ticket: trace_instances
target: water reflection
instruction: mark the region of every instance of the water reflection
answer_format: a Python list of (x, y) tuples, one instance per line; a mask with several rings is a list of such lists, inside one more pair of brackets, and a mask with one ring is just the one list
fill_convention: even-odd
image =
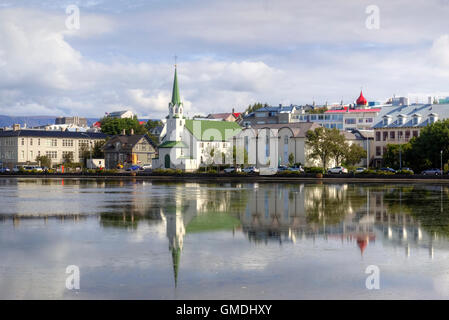
[(21, 222), (38, 219), (45, 225), (51, 218), (63, 224), (80, 223), (97, 216), (99, 226), (104, 229), (135, 233), (144, 225), (164, 233), (167, 239), (167, 248), (170, 254), (174, 288), (178, 286), (178, 281), (186, 239), (197, 237), (202, 234), (228, 233), (233, 235), (241, 233), (257, 252), (258, 245), (294, 245), (298, 243), (312, 244), (319, 239), (326, 241), (352, 245), (354, 249), (360, 252), (360, 259), (369, 252), (371, 245), (380, 241), (383, 247), (402, 248), (404, 257), (411, 258), (416, 247), (428, 250), (428, 258), (434, 258), (435, 249), (447, 251), (449, 230), (448, 187), (424, 185), (334, 184), (305, 184), (269, 183), (239, 184), (231, 183), (215, 184), (150, 182), (136, 179), (111, 181), (107, 180), (4, 179), (0, 181), (1, 200), (0, 219), (5, 228), (11, 221), (14, 228), (21, 228)]

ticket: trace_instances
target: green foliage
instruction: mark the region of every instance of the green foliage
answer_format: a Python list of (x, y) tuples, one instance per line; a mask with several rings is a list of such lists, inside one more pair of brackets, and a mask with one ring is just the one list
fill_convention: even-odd
[(345, 165), (350, 166), (354, 166), (359, 163), (360, 163), (363, 158), (366, 157), (366, 152), (364, 148), (359, 145), (354, 143), (354, 144), (349, 145), (351, 146), (346, 150), (344, 161)]
[(310, 110), (309, 113), (312, 114), (321, 114), (329, 110), (328, 109), (327, 107), (317, 107), (315, 108)]
[(253, 105), (249, 105), (248, 107), (245, 111), (245, 112), (250, 113), (255, 111), (259, 109), (264, 107), (268, 107), (268, 105), (266, 102), (265, 104), (259, 103), (254, 103)]
[(324, 168), (320, 167), (306, 167), (304, 169), (306, 174), (307, 173), (325, 173), (325, 172)]
[(63, 155), (63, 161), (64, 165), (71, 165), (69, 164), (73, 163), (73, 153), (69, 152), (64, 154)]
[(396, 174), (409, 175), (413, 175), (413, 171), (407, 170), (400, 170), (396, 172)]
[(146, 125), (141, 125), (136, 117), (130, 118), (115, 118), (105, 117), (100, 121), (101, 125), (101, 131), (106, 134), (111, 135), (116, 135), (121, 134), (123, 129), (125, 129), (126, 134), (130, 134), (132, 129), (134, 130), (134, 134), (146, 134), (148, 131)]
[(410, 142), (411, 148), (406, 154), (412, 168), (416, 171), (421, 171), (430, 167), (440, 168), (441, 164), (440, 151), (443, 151), (442, 157), (443, 163), (447, 162), (449, 158), (449, 119), (438, 121), (421, 129), (419, 137), (412, 138)]
[[(387, 149), (383, 156), (383, 160), (384, 166), (391, 167), (397, 169), (401, 167), (399, 162), (400, 158), (402, 159), (402, 167), (406, 166), (411, 166), (409, 159), (411, 159), (411, 150), (412, 146), (411, 143), (407, 143), (403, 144), (388, 144)], [(401, 152), (401, 156), (400, 155)]]
[(289, 165), (292, 166), (294, 165), (294, 157), (293, 153), (290, 153), (288, 157)]
[(306, 134), (306, 143), (310, 149), (310, 154), (309, 156), (313, 159), (320, 159), (322, 164), (323, 168), (326, 169), (328, 164), (331, 159), (335, 159), (337, 163), (342, 160), (347, 152), (349, 145), (345, 142), (345, 138), (343, 134), (336, 128), (331, 129), (320, 127), (313, 130), (309, 130)]
[(36, 162), (40, 163), (41, 168), (42, 167), (45, 167), (50, 168), (51, 166), (51, 159), (47, 156), (43, 156), (45, 155), (36, 157)]

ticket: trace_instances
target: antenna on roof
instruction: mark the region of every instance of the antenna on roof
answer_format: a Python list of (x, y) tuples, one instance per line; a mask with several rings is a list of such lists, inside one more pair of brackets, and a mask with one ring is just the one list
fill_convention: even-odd
[(177, 65), (177, 56), (175, 53), (174, 57), (175, 63), (174, 67), (175, 66), (176, 69)]

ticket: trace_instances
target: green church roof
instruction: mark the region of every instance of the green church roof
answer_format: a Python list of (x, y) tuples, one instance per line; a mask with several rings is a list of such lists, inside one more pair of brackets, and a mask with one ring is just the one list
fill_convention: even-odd
[(177, 70), (175, 66), (175, 71), (173, 87), (172, 97), (171, 104), (174, 105), (180, 105), (181, 103), (177, 78)]
[(166, 141), (157, 147), (160, 148), (188, 148), (187, 144), (182, 141)]
[(206, 141), (224, 141), (228, 140), (241, 131), (241, 127), (237, 123), (233, 122), (224, 121), (194, 120), (185, 120), (185, 127), (197, 140)]

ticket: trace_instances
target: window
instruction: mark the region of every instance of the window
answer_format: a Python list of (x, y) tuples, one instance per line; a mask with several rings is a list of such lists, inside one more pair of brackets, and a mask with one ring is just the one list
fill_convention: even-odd
[(383, 141), (386, 141), (388, 136), (388, 132), (383, 132)]
[(402, 140), (403, 138), (403, 132), (402, 131), (398, 131), (398, 140)]
[(366, 118), (365, 121), (367, 123), (372, 123), (373, 122), (373, 118)]
[(390, 134), (390, 140), (395, 140), (395, 131), (391, 131)]
[(376, 132), (376, 141), (380, 141), (381, 139), (381, 132)]
[(325, 115), (325, 120), (330, 120), (330, 115)]
[(337, 123), (337, 129), (341, 129), (339, 130), (343, 129), (343, 124), (339, 123), (338, 125)]
[(324, 115), (318, 115), (318, 120), (324, 120)]
[(414, 130), (413, 133), (413, 137), (418, 137), (418, 131)]
[(46, 151), (46, 156), (50, 158), (51, 159), (57, 159), (57, 151)]
[(34, 145), (33, 144), (33, 140), (34, 139), (30, 138), (30, 146)]
[(364, 118), (363, 120), (363, 118), (359, 118), (358, 121), (359, 123), (363, 123)]
[[(25, 155), (24, 154), (24, 150), (22, 150), (21, 153), (21, 159), (24, 159)], [(23, 140), (23, 139), (22, 138), (22, 140)]]
[(38, 146), (40, 146), (40, 137), (38, 140)]
[(410, 131), (408, 130), (406, 131), (405, 132), (405, 138), (406, 140), (410, 139)]
[(345, 119), (345, 124), (356, 124), (356, 119), (354, 118), (347, 118), (349, 119)]
[(413, 125), (417, 125), (418, 123), (418, 117), (414, 116), (416, 117), (413, 117)]
[(399, 125), (403, 125), (403, 119), (404, 121), (403, 117), (398, 117), (398, 123)]
[(316, 119), (316, 115), (311, 115), (310, 118), (311, 121), (315, 121)]
[(65, 147), (73, 147), (73, 140), (71, 139), (63, 139), (62, 142), (62, 146)]
[(378, 146), (376, 148), (376, 156), (381, 156), (381, 148), (382, 147)]
[(430, 123), (434, 123), (435, 121), (435, 117), (434, 116), (430, 116), (429, 119)]
[[(21, 138), (21, 144), (23, 147), (24, 143), (24, 138)], [(22, 158), (23, 158), (23, 157), (22, 156)]]

